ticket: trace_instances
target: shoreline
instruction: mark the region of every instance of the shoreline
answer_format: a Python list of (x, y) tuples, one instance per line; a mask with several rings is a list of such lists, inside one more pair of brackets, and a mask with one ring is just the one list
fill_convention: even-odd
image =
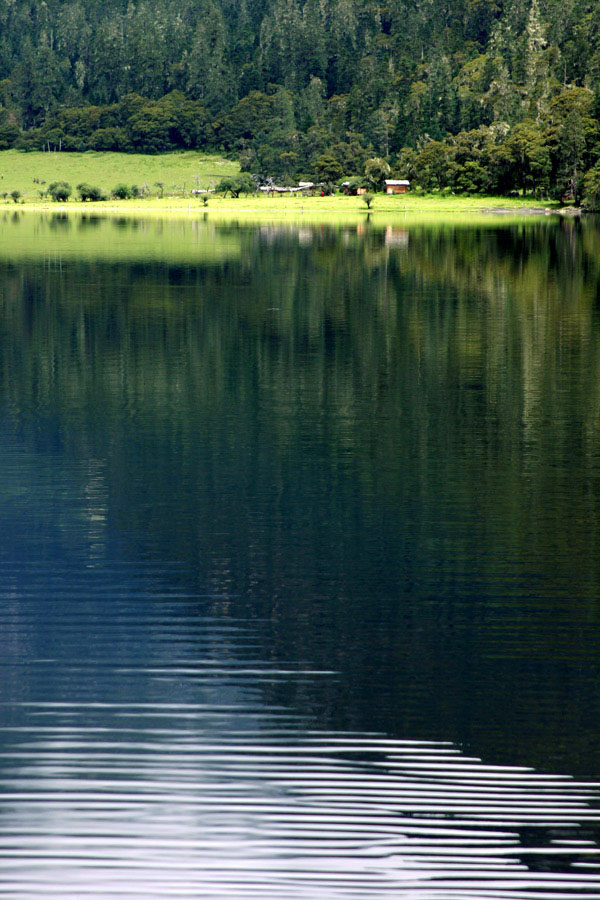
[(553, 216), (580, 216), (582, 211), (556, 205), (536, 206), (526, 200), (476, 196), (444, 197), (433, 195), (416, 196), (410, 195), (376, 195), (371, 210), (367, 209), (361, 198), (342, 195), (319, 197), (278, 196), (273, 198), (250, 196), (236, 199), (211, 196), (206, 206), (194, 198), (180, 197), (84, 202), (71, 200), (64, 203), (34, 200), (24, 200), (17, 203), (8, 200), (0, 203), (0, 212), (5, 214), (27, 212), (76, 215), (99, 215), (137, 217), (191, 217), (195, 220), (241, 219), (262, 222), (281, 220), (323, 224), (367, 222), (371, 224), (383, 224), (401, 219), (407, 223), (429, 220), (457, 222), (476, 219), (490, 222), (513, 217), (518, 220), (546, 218)]

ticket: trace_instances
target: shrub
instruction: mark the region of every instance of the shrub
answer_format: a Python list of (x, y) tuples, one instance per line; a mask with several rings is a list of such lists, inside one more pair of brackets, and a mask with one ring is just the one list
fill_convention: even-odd
[(52, 197), (53, 201), (60, 202), (66, 202), (71, 195), (72, 191), (70, 184), (63, 182), (52, 182), (48, 188), (48, 194)]
[(105, 200), (105, 196), (100, 188), (84, 183), (77, 185), (77, 190), (82, 201), (101, 201)]
[(367, 193), (362, 195), (362, 199), (365, 204), (366, 204), (367, 208), (367, 209), (371, 209), (372, 204), (374, 199), (374, 195), (370, 193)]
[(113, 189), (112, 193), (112, 197), (116, 199), (126, 200), (131, 198), (132, 192), (129, 186), (125, 184), (119, 184)]
[(17, 203), (21, 196), (21, 192), (17, 190), (13, 190), (10, 194), (10, 195), (12, 199), (15, 204)]

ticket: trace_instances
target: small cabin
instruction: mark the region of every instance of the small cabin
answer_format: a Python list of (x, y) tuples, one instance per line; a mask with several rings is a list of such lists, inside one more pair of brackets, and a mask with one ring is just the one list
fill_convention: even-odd
[(407, 180), (399, 180), (389, 179), (385, 180), (386, 194), (403, 194), (407, 192), (410, 185), (410, 182)]
[(341, 183), (341, 187), (345, 195), (362, 195), (368, 193), (368, 187), (360, 186), (360, 180), (356, 178), (351, 181), (345, 181)]

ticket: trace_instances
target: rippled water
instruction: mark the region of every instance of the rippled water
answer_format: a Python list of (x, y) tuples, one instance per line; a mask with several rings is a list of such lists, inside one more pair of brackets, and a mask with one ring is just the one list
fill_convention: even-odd
[(599, 606), (600, 344), (595, 267), (600, 237), (593, 222), (474, 228), (254, 228), (201, 224), (19, 217), (3, 221), (0, 239), (0, 895), (5, 897), (294, 898), (410, 897), (440, 900), (597, 897), (600, 893), (600, 613)]

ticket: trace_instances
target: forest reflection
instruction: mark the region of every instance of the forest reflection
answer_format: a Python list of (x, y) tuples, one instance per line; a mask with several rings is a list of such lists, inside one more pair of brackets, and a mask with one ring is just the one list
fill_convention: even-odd
[[(273, 702), (302, 703), (322, 727), (373, 729), (416, 738), (450, 739), (487, 757), (598, 778), (600, 619), (599, 526), (600, 338), (597, 297), (600, 280), (600, 231), (594, 221), (494, 223), (485, 227), (405, 225), (328, 227), (138, 222), (104, 219), (79, 222), (56, 216), (41, 223), (19, 218), (1, 256), (0, 399), (4, 421), (28, 447), (102, 462), (106, 522), (124, 541), (132, 557), (186, 561), (185, 579), (211, 583), (214, 615), (257, 618), (264, 659), (304, 660), (342, 675), (323, 684), (264, 686)], [(71, 242), (83, 232), (95, 235), (82, 255)], [(22, 236), (38, 228), (40, 253)], [(64, 236), (51, 246), (49, 231)]]

